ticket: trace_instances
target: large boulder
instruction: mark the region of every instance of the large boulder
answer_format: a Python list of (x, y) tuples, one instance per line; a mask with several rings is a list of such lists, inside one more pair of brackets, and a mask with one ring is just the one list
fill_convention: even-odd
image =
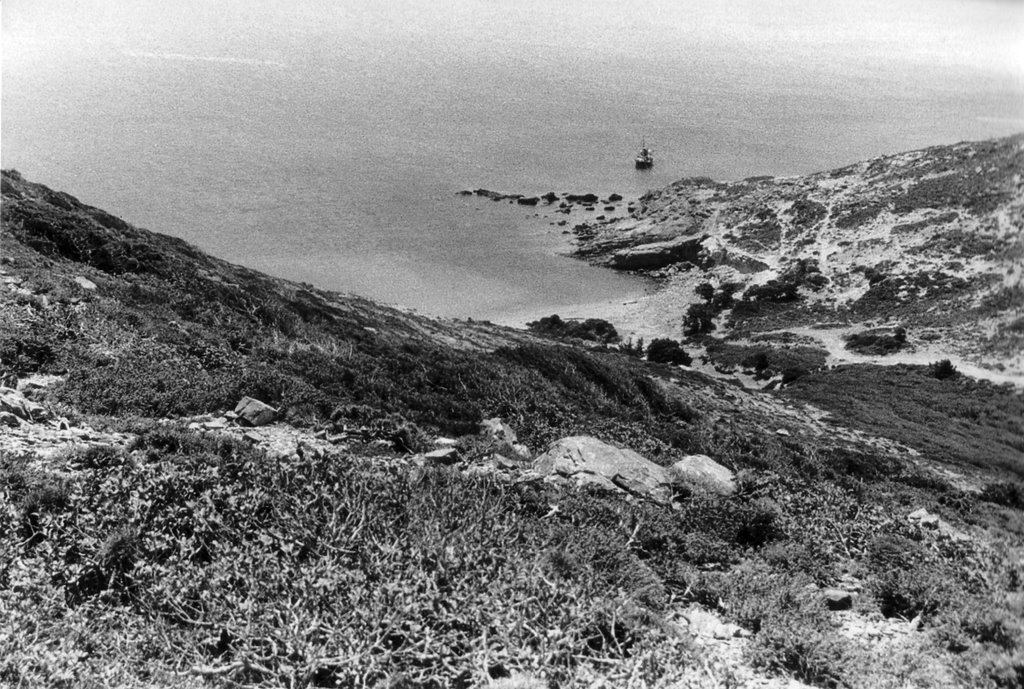
[(668, 470), (668, 475), (675, 485), (684, 485), (691, 488), (696, 488), (723, 495), (730, 495), (736, 492), (735, 473), (705, 455), (688, 455), (671, 466)]
[(704, 238), (688, 238), (684, 237), (663, 241), (656, 241), (620, 249), (614, 252), (606, 261), (610, 267), (622, 270), (650, 270), (685, 261), (698, 265), (703, 265), (708, 261), (702, 254)]
[(244, 425), (257, 426), (267, 425), (274, 422), (278, 417), (278, 411), (265, 403), (250, 397), (243, 397), (238, 403), (234, 411), (238, 416), (238, 421)]
[(634, 451), (615, 447), (595, 438), (587, 436), (573, 436), (558, 440), (533, 462), (534, 470), (554, 481), (565, 481), (581, 485), (589, 484), (651, 498), (660, 502), (670, 502), (673, 493), (670, 478), (666, 469), (648, 460)]

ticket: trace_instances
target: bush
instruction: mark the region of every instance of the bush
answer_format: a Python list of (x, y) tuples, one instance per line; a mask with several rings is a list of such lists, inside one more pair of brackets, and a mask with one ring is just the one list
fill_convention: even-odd
[(864, 331), (847, 336), (845, 348), (861, 354), (872, 355), (885, 355), (895, 353), (907, 347), (906, 329), (902, 327), (896, 327), (891, 329), (885, 328)]
[(951, 580), (949, 572), (940, 567), (924, 565), (913, 569), (893, 569), (879, 575), (871, 584), (870, 589), (879, 606), (881, 613), (886, 617), (901, 617), (909, 620), (918, 616), (927, 617), (933, 615), (941, 609), (953, 605), (957, 599), (957, 584)]
[(652, 340), (647, 349), (647, 357), (649, 361), (657, 363), (663, 363), (677, 365), (684, 365), (689, 366), (692, 362), (692, 357), (685, 352), (678, 341), (667, 338), (657, 338)]
[(747, 289), (744, 295), (744, 301), (764, 301), (778, 303), (784, 303), (796, 301), (799, 297), (798, 289), (799, 283), (793, 280), (773, 279), (762, 285), (754, 285)]
[(574, 338), (608, 344), (619, 343), (620, 338), (614, 326), (608, 321), (597, 318), (592, 318), (581, 321), (574, 319), (564, 320), (556, 314), (526, 324), (530, 330), (539, 334), (559, 338)]
[(1003, 481), (985, 484), (979, 496), (980, 500), (1020, 510), (1024, 509), (1024, 489), (1020, 484), (1010, 481)]
[(629, 356), (636, 358), (642, 358), (645, 353), (645, 345), (644, 338), (640, 337), (635, 342), (630, 338), (627, 342), (620, 345), (619, 351)]
[(955, 377), (958, 373), (956, 368), (949, 359), (944, 359), (930, 365), (932, 376), (939, 380), (943, 380)]
[(696, 303), (690, 305), (687, 310), (684, 320), (684, 333), (688, 336), (695, 336), (710, 333), (715, 329), (714, 319), (718, 314), (718, 310), (712, 305), (705, 303)]
[(787, 368), (782, 371), (782, 379), (781, 384), (786, 385), (792, 383), (809, 374), (809, 370), (805, 367), (797, 366)]

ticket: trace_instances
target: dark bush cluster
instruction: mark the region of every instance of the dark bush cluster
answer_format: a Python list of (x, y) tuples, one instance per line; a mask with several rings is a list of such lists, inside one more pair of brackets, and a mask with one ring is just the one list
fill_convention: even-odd
[(574, 319), (564, 320), (556, 314), (526, 324), (530, 330), (539, 334), (559, 338), (573, 338), (598, 342), (605, 344), (613, 344), (619, 342), (620, 338), (614, 326), (606, 320), (597, 318), (591, 318), (581, 321)]
[(667, 338), (657, 338), (652, 340), (647, 349), (647, 358), (650, 362), (689, 366), (692, 362), (692, 357), (686, 353), (678, 341)]
[(944, 359), (930, 365), (932, 375), (939, 380), (945, 380), (955, 377), (958, 373), (956, 368), (949, 359)]
[(993, 482), (985, 485), (978, 497), (984, 501), (1020, 510), (1024, 510), (1024, 487), (1019, 483), (1007, 480), (1005, 481)]
[(861, 354), (874, 355), (885, 355), (895, 353), (909, 346), (906, 329), (901, 327), (868, 330), (846, 336), (846, 348)]
[(684, 320), (684, 333), (688, 336), (693, 337), (702, 335), (712, 332), (715, 328), (714, 319), (725, 310), (731, 308), (735, 303), (735, 293), (743, 287), (740, 283), (724, 283), (717, 289), (709, 283), (701, 283), (695, 289), (695, 293), (704, 300), (703, 303), (694, 303), (688, 307)]

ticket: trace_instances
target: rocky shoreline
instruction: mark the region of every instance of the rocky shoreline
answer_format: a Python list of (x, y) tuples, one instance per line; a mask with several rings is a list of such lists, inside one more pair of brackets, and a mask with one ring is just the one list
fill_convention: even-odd
[[(508, 194), (481, 189), (460, 193), (526, 205), (544, 203), (557, 213), (586, 212), (584, 220), (571, 226), (575, 256), (591, 263), (652, 278), (660, 287), (632, 303), (605, 305), (603, 314), (591, 308), (570, 315), (611, 319), (630, 339), (672, 338), (690, 341), (707, 371), (716, 371), (702, 341), (706, 335), (742, 342), (788, 333), (811, 340), (828, 354), (829, 363), (927, 364), (947, 359), (968, 375), (1024, 388), (1024, 188), (1024, 135), (992, 141), (943, 146), (882, 157), (835, 170), (794, 178), (757, 177), (735, 182), (718, 182), (705, 178), (684, 179), (626, 204), (603, 206), (613, 216), (597, 215), (603, 204), (622, 201), (616, 193), (603, 200), (594, 194)], [(741, 308), (716, 309), (707, 332), (689, 333), (685, 314), (704, 303), (696, 291), (702, 285), (729, 286)], [(873, 329), (900, 326), (909, 333), (905, 346), (873, 356), (849, 344)], [(788, 280), (793, 293), (787, 298), (754, 296)]]

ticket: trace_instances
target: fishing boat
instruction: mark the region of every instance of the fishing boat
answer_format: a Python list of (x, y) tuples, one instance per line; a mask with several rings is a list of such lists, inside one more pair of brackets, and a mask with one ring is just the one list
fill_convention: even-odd
[(635, 165), (636, 169), (649, 169), (653, 167), (654, 161), (653, 153), (646, 145), (645, 141), (642, 140), (642, 147), (639, 154), (635, 159)]

